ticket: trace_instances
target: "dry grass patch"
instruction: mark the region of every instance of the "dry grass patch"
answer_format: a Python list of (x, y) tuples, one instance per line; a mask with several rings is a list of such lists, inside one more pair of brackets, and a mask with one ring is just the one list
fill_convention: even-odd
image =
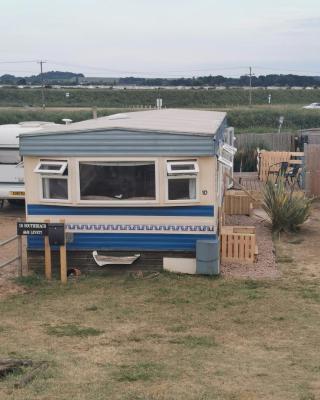
[(115, 379), (120, 382), (124, 382), (129, 381), (127, 382), (142, 381), (148, 381), (158, 379), (162, 377), (163, 371), (163, 366), (159, 364), (151, 362), (139, 362), (134, 364), (128, 365), (120, 365), (117, 369), (117, 371), (113, 373)]
[(319, 396), (320, 390), (317, 386), (320, 362), (316, 351), (320, 328), (318, 309), (319, 299), (315, 281), (296, 279), (296, 274), (287, 272), (280, 280), (264, 281), (219, 279), (161, 274), (154, 280), (139, 280), (124, 276), (83, 277), (62, 287), (58, 282), (48, 283), (32, 276), (21, 281), (28, 286), (28, 292), (0, 302), (1, 325), (0, 334), (0, 354), (4, 357), (17, 357), (49, 361), (49, 370), (19, 391), (13, 388), (14, 378), (0, 380), (0, 400), (48, 399), (52, 400), (76, 398), (80, 400), (129, 399), (178, 400), (211, 399), (230, 400), (234, 399), (301, 400), (305, 396)]
[(60, 337), (67, 336), (75, 337), (73, 336), (80, 337), (97, 336), (102, 334), (104, 332), (101, 330), (90, 327), (83, 327), (76, 324), (62, 324), (60, 325), (50, 326), (46, 328), (46, 331), (48, 335), (56, 336)]

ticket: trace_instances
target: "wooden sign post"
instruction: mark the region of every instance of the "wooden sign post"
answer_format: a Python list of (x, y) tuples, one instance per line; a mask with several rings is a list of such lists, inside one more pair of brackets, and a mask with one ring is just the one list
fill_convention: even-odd
[[(67, 260), (66, 249), (66, 245), (65, 228), (64, 230), (64, 244), (60, 246), (60, 268), (61, 282), (65, 284), (66, 282), (67, 284)], [(59, 221), (64, 224), (65, 222), (64, 218)]]
[(60, 254), (60, 278), (62, 283), (67, 283), (67, 261), (66, 246), (65, 223), (64, 219), (57, 223), (50, 223), (50, 220), (45, 220), (45, 223), (19, 222), (17, 224), (17, 234), (21, 239), (21, 235), (36, 236), (44, 236), (45, 268), (45, 276), (47, 280), (52, 280), (52, 269), (51, 246), (59, 246)]
[[(45, 249), (44, 247), (45, 255), (45, 276), (47, 280), (51, 280), (52, 278), (52, 265), (51, 254), (51, 250), (49, 242), (49, 238), (47, 235), (44, 237), (44, 241)], [(50, 220), (45, 220), (45, 223), (50, 223)]]

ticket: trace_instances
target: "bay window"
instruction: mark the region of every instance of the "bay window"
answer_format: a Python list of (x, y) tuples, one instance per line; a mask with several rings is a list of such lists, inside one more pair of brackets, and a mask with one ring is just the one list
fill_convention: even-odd
[(80, 189), (80, 200), (102, 200), (107, 201), (116, 200), (120, 201), (127, 200), (156, 200), (156, 183), (155, 162), (149, 161), (131, 161), (101, 162), (89, 161), (79, 163)]

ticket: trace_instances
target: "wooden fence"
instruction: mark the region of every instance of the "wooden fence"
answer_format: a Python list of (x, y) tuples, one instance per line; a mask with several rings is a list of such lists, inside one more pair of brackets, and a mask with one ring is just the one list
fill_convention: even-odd
[(267, 150), (274, 151), (294, 151), (294, 137), (297, 136), (293, 133), (256, 133), (244, 133), (236, 135), (236, 140), (235, 144), (238, 149), (249, 148), (247, 147), (263, 148)]
[[(269, 171), (278, 171), (280, 167), (280, 162), (288, 162), (292, 165), (293, 164), (301, 164), (304, 162), (300, 158), (304, 157), (304, 152), (293, 152), (267, 151), (263, 151), (260, 153), (259, 174), (259, 180), (266, 182), (269, 178)], [(297, 156), (299, 159), (292, 159)]]
[(307, 195), (316, 196), (320, 196), (320, 144), (305, 144), (304, 148), (305, 150), (305, 190)]
[(256, 244), (256, 240), (255, 227), (235, 226), (223, 226), (221, 229), (221, 233), (220, 237), (221, 243), (221, 260), (226, 262), (245, 263), (254, 263), (258, 252)]
[(320, 144), (320, 129), (309, 129), (301, 132), (301, 136), (305, 138), (307, 144)]
[(17, 241), (17, 255), (5, 261), (0, 264), (0, 268), (2, 268), (12, 263), (17, 261), (17, 276), (22, 276), (22, 236), (15, 235), (10, 238), (0, 242), (0, 248), (12, 242)]
[(228, 190), (225, 195), (224, 200), (224, 211), (226, 215), (250, 215), (252, 210), (252, 201), (248, 195), (244, 191), (240, 190)]

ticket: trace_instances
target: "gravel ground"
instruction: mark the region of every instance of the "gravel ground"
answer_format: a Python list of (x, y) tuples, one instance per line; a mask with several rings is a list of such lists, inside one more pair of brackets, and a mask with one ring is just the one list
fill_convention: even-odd
[(258, 248), (258, 260), (253, 264), (251, 264), (221, 263), (221, 272), (223, 276), (230, 277), (253, 279), (276, 278), (280, 276), (280, 273), (276, 266), (275, 252), (270, 229), (268, 222), (261, 218), (261, 210), (258, 210), (260, 215), (254, 215), (251, 217), (239, 215), (230, 216), (226, 216), (225, 225), (231, 225), (254, 226), (256, 227), (256, 237)]

